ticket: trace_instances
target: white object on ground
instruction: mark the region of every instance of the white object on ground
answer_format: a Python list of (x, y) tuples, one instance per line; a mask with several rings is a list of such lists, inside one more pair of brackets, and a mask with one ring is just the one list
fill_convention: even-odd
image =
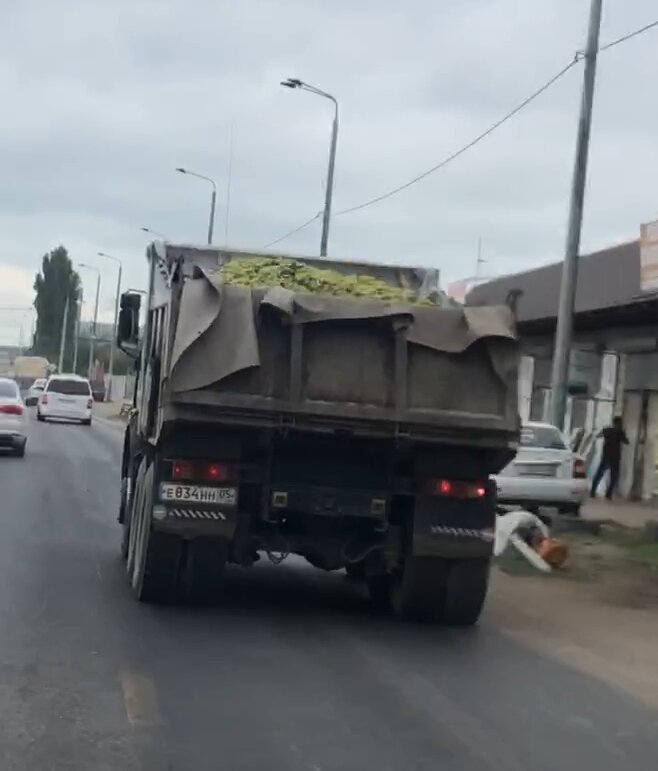
[(520, 528), (537, 527), (545, 538), (549, 538), (549, 531), (544, 522), (535, 515), (523, 510), (509, 512), (496, 517), (496, 526), (494, 548), (494, 556), (498, 557), (502, 555), (510, 543), (536, 568), (544, 572), (551, 572), (551, 566), (516, 533)]

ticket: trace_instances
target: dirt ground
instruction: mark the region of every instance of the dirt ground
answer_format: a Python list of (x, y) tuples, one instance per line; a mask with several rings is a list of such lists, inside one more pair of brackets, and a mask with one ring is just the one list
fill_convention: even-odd
[(512, 555), (503, 558), (494, 573), (486, 620), (505, 633), (540, 651), (625, 691), (658, 710), (658, 542), (645, 542), (638, 533), (615, 528), (604, 528), (600, 536), (572, 535), (565, 536), (570, 548), (570, 558), (565, 569), (544, 575), (525, 567), (525, 563)]

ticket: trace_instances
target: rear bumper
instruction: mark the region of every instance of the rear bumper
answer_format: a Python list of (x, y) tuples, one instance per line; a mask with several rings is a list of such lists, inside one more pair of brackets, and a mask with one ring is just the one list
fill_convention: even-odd
[(588, 492), (588, 479), (573, 478), (561, 479), (535, 479), (514, 477), (498, 476), (494, 477), (497, 487), (497, 497), (499, 503), (523, 503), (535, 505), (580, 505), (586, 497)]
[(56, 419), (76, 421), (86, 421), (91, 419), (92, 415), (92, 409), (83, 410), (69, 411), (55, 408), (55, 409), (40, 405), (37, 410), (41, 416), (48, 419), (52, 418)]

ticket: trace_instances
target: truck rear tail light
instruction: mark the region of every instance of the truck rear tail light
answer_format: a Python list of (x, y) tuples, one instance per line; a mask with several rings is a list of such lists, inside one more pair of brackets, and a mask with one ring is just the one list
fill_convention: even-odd
[(88, 409), (92, 409), (93, 405), (93, 398), (89, 398), (87, 403), (87, 407)]
[(22, 415), (24, 410), (23, 405), (18, 403), (13, 404), (8, 404), (0, 405), (0, 413), (4, 414), (15, 415)]
[(41, 403), (45, 405), (49, 404), (48, 403), (48, 398), (47, 394), (43, 394), (43, 395), (41, 398)]
[(573, 470), (573, 474), (574, 478), (586, 478), (587, 474), (587, 468), (584, 459), (580, 458), (576, 458), (574, 462)]
[(442, 479), (432, 479), (425, 482), (423, 486), (425, 493), (441, 497), (460, 499), (481, 499), (486, 497), (487, 493), (487, 486), (484, 482)]
[(172, 466), (172, 479), (176, 481), (190, 481), (216, 483), (235, 481), (237, 478), (237, 473), (238, 469), (236, 464), (217, 461), (174, 460)]

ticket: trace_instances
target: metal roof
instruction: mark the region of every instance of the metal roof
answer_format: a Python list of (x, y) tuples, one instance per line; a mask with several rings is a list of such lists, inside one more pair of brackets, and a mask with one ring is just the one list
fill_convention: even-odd
[[(575, 306), (576, 313), (584, 313), (634, 304), (643, 300), (656, 298), (656, 294), (643, 295), (640, 291), (640, 250), (639, 239), (580, 257)], [(522, 292), (517, 305), (518, 321), (525, 322), (556, 318), (563, 263), (559, 262), (521, 273), (505, 276), (477, 286), (470, 291), (466, 298), (466, 305), (500, 304), (505, 302), (510, 291), (518, 290)]]

